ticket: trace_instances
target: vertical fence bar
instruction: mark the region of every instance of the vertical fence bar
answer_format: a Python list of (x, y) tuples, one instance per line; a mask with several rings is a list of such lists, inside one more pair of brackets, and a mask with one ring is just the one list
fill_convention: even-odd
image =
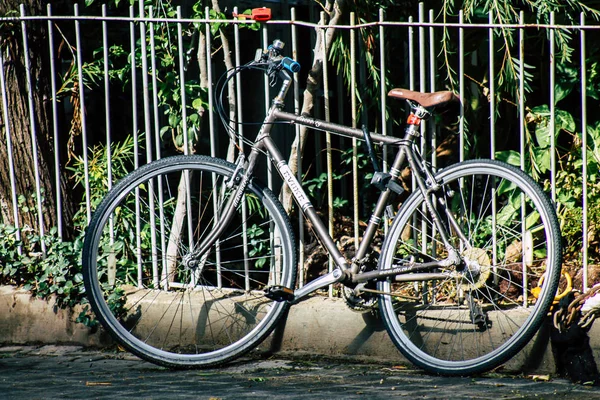
[[(419, 5), (418, 15), (419, 21), (418, 35), (419, 61), (419, 91), (426, 92), (426, 77), (427, 73), (426, 58), (426, 48), (425, 44), (426, 38), (426, 33), (424, 25), (425, 21), (425, 12), (424, 3), (420, 2)], [(426, 133), (430, 124), (424, 121), (420, 125), (420, 151), (423, 157), (426, 159), (426, 148), (427, 142)], [(427, 253), (427, 249), (428, 241), (427, 236), (428, 230), (427, 221), (424, 217), (421, 221), (421, 244), (423, 253)], [(425, 204), (422, 205), (423, 215), (426, 215), (427, 210)]]
[[(525, 89), (524, 81), (525, 77), (524, 73), (525, 67), (525, 30), (521, 27), (519, 30), (519, 60), (520, 64), (519, 77), (519, 92), (518, 96), (519, 106), (519, 124), (520, 130), (519, 134), (520, 140), (520, 166), (522, 170), (525, 170), (525, 127), (525, 103), (524, 99), (525, 95)], [(519, 17), (519, 23), (522, 27), (524, 24), (524, 12), (521, 10)]]
[[(379, 20), (380, 24), (379, 29), (380, 64), (380, 83), (381, 119), (380, 121), (381, 125), (381, 132), (384, 136), (388, 134), (387, 117), (387, 96), (386, 73), (386, 58), (385, 53), (386, 49), (385, 34), (384, 29), (385, 15), (384, 11), (381, 7), (379, 10)], [(388, 167), (387, 160), (387, 152), (388, 150), (386, 144), (383, 147), (383, 171), (387, 172)]]
[[(105, 101), (104, 105), (105, 107), (105, 118), (106, 140), (107, 175), (107, 185), (109, 189), (112, 187), (112, 162), (111, 139), (111, 129), (110, 96), (109, 68), (108, 47), (107, 20), (102, 20), (102, 32), (103, 54), (104, 91)], [(107, 11), (106, 4), (102, 4), (102, 16), (107, 17)]]
[[(190, 140), (188, 136), (187, 115), (186, 95), (185, 86), (185, 73), (184, 52), (183, 35), (182, 22), (177, 22), (178, 44), (178, 53), (179, 75), (179, 81), (181, 102), (182, 122), (182, 131), (184, 147), (184, 154), (189, 154), (190, 150)], [(177, 19), (182, 20), (181, 7), (177, 5)], [(211, 130), (212, 132), (212, 125)]]
[[(387, 102), (386, 67), (386, 47), (384, 26), (385, 18), (385, 12), (381, 7), (379, 10), (379, 20), (380, 24), (379, 29), (380, 64), (380, 90), (381, 112), (381, 131), (382, 135), (387, 136), (388, 134), (387, 111)], [(387, 172), (389, 167), (387, 161), (388, 153), (388, 149), (387, 145), (382, 145), (382, 168), (383, 172)], [(388, 231), (389, 219), (387, 213), (384, 213), (384, 232), (386, 235)]]
[[(108, 46), (107, 21), (103, 19), (102, 24), (103, 59), (104, 88), (105, 104), (105, 118), (106, 140), (106, 151), (107, 173), (107, 188), (110, 190), (113, 181), (112, 172), (111, 130), (110, 105), (110, 92), (109, 71)], [(111, 214), (109, 221), (109, 242), (111, 249), (114, 244), (114, 219)], [(107, 9), (105, 3), (102, 6), (102, 16), (107, 17)], [(112, 262), (114, 256), (114, 252), (110, 251), (110, 259), (109, 268), (113, 268)]]
[[(207, 69), (208, 79), (208, 86), (209, 108), (208, 113), (209, 119), (209, 123), (211, 154), (212, 158), (216, 156), (217, 137), (216, 136), (213, 109), (214, 109), (213, 92), (213, 69), (211, 57), (212, 41), (210, 22), (210, 8), (205, 6), (206, 27), (205, 25), (206, 47)], [(222, 280), (220, 259), (219, 242), (216, 243), (217, 281), (217, 287), (222, 288)], [(216, 214), (218, 207), (218, 202), (219, 194), (215, 184), (212, 195), (213, 201), (213, 209)], [(215, 215), (214, 222), (216, 226), (219, 222), (219, 216)], [(213, 183), (216, 179), (216, 177), (213, 173)]]
[[(305, 256), (304, 245), (305, 241), (304, 232), (304, 219), (302, 213), (298, 213), (299, 238), (298, 271), (298, 286), (299, 288), (303, 287), (305, 278), (304, 273), (304, 264)], [(292, 50), (293, 59), (297, 59), (298, 40), (297, 39), (297, 29), (294, 23), (296, 20), (296, 9), (291, 7), (291, 28)], [(294, 75), (294, 112), (299, 115), (301, 111), (299, 77), (296, 72)], [(302, 156), (300, 146), (297, 146), (297, 178), (301, 183), (302, 179)], [(295, 132), (297, 144), (300, 143), (300, 127), (295, 123)]]
[[(144, 1), (139, 1), (140, 32), (140, 36), (142, 72), (142, 84), (145, 138), (146, 152), (146, 163), (152, 162), (152, 143), (151, 136), (152, 128), (150, 111), (148, 69), (147, 36), (146, 24), (143, 19), (145, 16)], [(158, 268), (158, 259), (156, 229), (155, 198), (155, 179), (148, 181), (148, 203), (150, 223), (151, 253), (153, 282), (154, 287), (158, 288), (160, 284), (160, 280)]]
[(63, 236), (63, 216), (62, 205), (61, 184), (60, 153), (59, 145), (58, 116), (58, 108), (56, 96), (56, 55), (54, 49), (54, 27), (51, 19), (51, 4), (47, 4), (48, 28), (49, 49), (50, 57), (50, 77), (52, 96), (52, 126), (54, 149), (55, 186), (55, 190), (57, 225), (57, 234), (61, 240)]
[[(436, 65), (435, 42), (435, 38), (434, 25), (429, 26), (429, 56), (430, 92), (436, 92)], [(430, 119), (429, 129), (431, 134), (430, 142), (431, 160), (431, 165), (435, 172), (437, 168), (437, 136), (439, 128), (434, 119)], [(429, 12), (429, 22), (432, 24), (435, 22), (434, 11), (430, 9)], [(431, 224), (431, 238), (435, 238), (437, 229), (435, 224)], [(432, 239), (432, 253), (437, 255), (437, 249), (436, 242)]]
[[(136, 61), (136, 54), (135, 23), (134, 19), (135, 15), (135, 10), (133, 6), (130, 6), (129, 10), (130, 24), (130, 45), (131, 85), (132, 107), (132, 126), (134, 146), (134, 168), (139, 169), (139, 145), (138, 128), (137, 97), (137, 84)], [(137, 211), (136, 215), (140, 214)]]
[(550, 50), (549, 60), (550, 68), (549, 74), (550, 84), (550, 121), (549, 125), (550, 127), (549, 131), (550, 137), (550, 159), (551, 197), (554, 202), (556, 199), (556, 166), (555, 133), (555, 56), (556, 58), (555, 49), (555, 31), (554, 27), (555, 23), (555, 13), (551, 11), (550, 16)]
[[(13, 154), (11, 132), (8, 109), (9, 106), (8, 101), (6, 87), (6, 82), (4, 68), (4, 60), (3, 53), (0, 49), (0, 87), (2, 98), (3, 118), (8, 158), (9, 176), (11, 191), (12, 213), (14, 222), (14, 226), (16, 229), (15, 236), (20, 243), (21, 235), (19, 217), (18, 199), (17, 196), (15, 168)], [(17, 248), (18, 254), (22, 255), (22, 246), (19, 244)]]
[[(331, 133), (327, 131), (325, 132), (326, 144), (326, 158), (327, 180), (327, 194), (328, 216), (328, 228), (330, 237), (334, 237), (333, 208), (333, 176), (332, 153)], [(329, 122), (331, 120), (330, 111), (329, 84), (329, 79), (327, 58), (327, 38), (325, 25), (320, 31), (321, 37), (322, 49), (324, 57), (323, 64), (323, 79), (324, 101), (324, 113), (325, 121)], [(330, 273), (333, 269), (333, 259), (331, 255), (328, 256), (328, 270)], [(329, 296), (333, 297), (333, 285), (329, 285), (328, 288)], [(321, 12), (321, 20), (325, 21), (325, 13)]]
[[(129, 10), (130, 18), (130, 37), (131, 81), (132, 105), (132, 110), (133, 122), (132, 126), (134, 146), (134, 169), (139, 168), (139, 135), (137, 104), (137, 80), (135, 26), (135, 11), (134, 6), (130, 6)], [(136, 252), (137, 274), (137, 282), (138, 288), (143, 288), (143, 272), (141, 254), (141, 223), (140, 212), (141, 210), (139, 188), (137, 186), (135, 190), (136, 240)]]
[(465, 158), (465, 116), (465, 94), (464, 77), (465, 73), (464, 62), (464, 26), (463, 28), (464, 20), (464, 13), (462, 9), (459, 12), (459, 28), (458, 32), (459, 38), (459, 48), (458, 59), (459, 65), (458, 69), (459, 73), (459, 96), (461, 100), (460, 106), (459, 123), (459, 161), (463, 161)]
[(408, 20), (409, 24), (408, 31), (408, 74), (409, 80), (408, 84), (409, 86), (409, 90), (414, 91), (415, 89), (415, 76), (414, 53), (414, 36), (415, 36), (414, 32), (413, 17), (409, 16)]
[[(416, 86), (415, 71), (415, 65), (414, 61), (415, 57), (414, 44), (414, 39), (415, 35), (413, 22), (413, 17), (409, 15), (408, 22), (409, 20), (408, 35), (408, 74), (409, 80), (408, 84), (410, 90), (414, 91)], [(411, 174), (411, 189), (414, 191), (416, 187), (416, 181), (414, 175)], [(413, 225), (416, 226), (416, 215), (413, 219)], [(412, 233), (416, 235), (416, 230)], [(415, 240), (416, 243), (416, 237)]]
[[(350, 15), (350, 26), (351, 24), (350, 37), (351, 75), (351, 109), (352, 127), (356, 129), (357, 123), (357, 113), (356, 84), (356, 33), (354, 28), (355, 24), (355, 14), (353, 11)], [(354, 223), (354, 240), (355, 248), (358, 248), (359, 244), (359, 199), (357, 179), (358, 179), (358, 146), (357, 138), (352, 138), (352, 142), (353, 156), (352, 160), (353, 198), (353, 209), (354, 213), (353, 217)]]
[[(161, 158), (161, 152), (160, 125), (159, 118), (158, 95), (158, 81), (157, 74), (156, 53), (155, 34), (154, 36), (155, 28), (155, 23), (151, 21), (149, 25), (150, 38), (149, 36), (151, 55), (151, 68), (152, 72), (151, 76), (152, 84), (152, 102), (153, 112), (152, 110), (154, 129), (154, 140), (155, 154), (154, 156), (157, 160)], [(148, 10), (149, 17), (154, 17), (154, 7), (150, 6)]]
[[(265, 99), (264, 97), (265, 105), (265, 115), (267, 114), (270, 108), (270, 91), (269, 78), (265, 73), (264, 80), (264, 87)], [(274, 188), (273, 187), (273, 183), (272, 164), (267, 162), (267, 184), (270, 189)], [(266, 49), (269, 45), (268, 33), (267, 28), (267, 24), (263, 24), (263, 27), (262, 31), (264, 47)]]
[[(489, 66), (489, 93), (490, 131), (490, 158), (495, 159), (495, 116), (496, 112), (495, 101), (495, 72), (494, 63), (495, 59), (494, 54), (494, 29), (492, 25), (488, 30), (488, 34), (489, 56), (488, 60)], [(492, 243), (493, 247), (492, 262), (494, 266), (498, 265), (497, 264), (497, 206), (495, 189), (493, 186), (492, 191)], [(494, 19), (493, 12), (490, 12), (489, 17), (489, 24), (494, 25)], [(496, 272), (496, 266), (493, 271)]]
[[(419, 61), (419, 91), (426, 92), (426, 69), (425, 28), (423, 24), (425, 23), (425, 11), (424, 4), (422, 1), (419, 5), (418, 15), (419, 21), (418, 35)], [(426, 138), (426, 132), (429, 124), (425, 121), (423, 121), (420, 126), (421, 140), (420, 146), (421, 154), (425, 156)], [(422, 244), (426, 244), (424, 240)]]
[[(238, 124), (235, 127), (239, 136), (238, 144), (241, 149), (245, 148), (244, 147), (243, 137), (244, 131), (244, 127), (241, 123), (243, 120), (242, 93), (241, 88), (241, 75), (237, 73), (235, 78), (236, 86), (237, 117)], [(237, 69), (240, 65), (241, 54), (240, 41), (240, 37), (239, 33), (240, 29), (239, 24), (234, 24), (234, 31), (235, 65)], [(234, 15), (237, 15), (238, 11), (238, 7), (234, 7)]]
[[(525, 128), (524, 83), (525, 53), (524, 49), (525, 43), (525, 32), (523, 28), (519, 28), (519, 59), (520, 61), (518, 99), (519, 103), (520, 151), (520, 168), (525, 171)], [(522, 194), (520, 200), (521, 212), (521, 237), (522, 269), (523, 285), (524, 289), (528, 287), (527, 271), (529, 259), (527, 255), (529, 250), (527, 244), (529, 241), (524, 240), (528, 236), (527, 227), (525, 223), (526, 217), (526, 200)], [(523, 304), (527, 305), (528, 297), (527, 290), (523, 290)], [(524, 12), (521, 10), (519, 17), (519, 24), (524, 25)]]
[[(46, 255), (46, 248), (44, 238), (45, 234), (42, 203), (41, 186), (41, 181), (39, 167), (39, 161), (37, 145), (37, 132), (36, 128), (31, 71), (31, 67), (29, 57), (29, 46), (27, 32), (26, 22), (23, 18), (21, 22), (23, 44), (24, 64), (26, 71), (26, 75), (28, 102), (28, 107), (30, 122), (30, 128), (32, 152), (34, 167), (36, 195), (36, 199), (38, 222), (38, 232), (40, 237), (41, 251)], [(20, 8), (21, 17), (25, 17), (25, 6), (21, 3)]]
[[(268, 76), (264, 74), (264, 91), (265, 111), (265, 115), (267, 115), (271, 106), (270, 85)], [(266, 165), (267, 173), (267, 184), (270, 189), (273, 189), (273, 178), (272, 163), (268, 162)], [(269, 238), (270, 248), (273, 249), (275, 248), (275, 244), (274, 225), (272, 221), (269, 224)], [(263, 23), (262, 32), (262, 37), (265, 49), (268, 48), (269, 44), (267, 25)], [(274, 270), (273, 259), (272, 257), (270, 266), (271, 276), (276, 278), (279, 276), (278, 271)]]
[[(178, 42), (179, 83), (180, 87), (182, 122), (181, 126), (184, 146), (184, 154), (187, 155), (190, 153), (190, 139), (188, 134), (187, 111), (186, 92), (185, 87), (186, 83), (185, 76), (184, 48), (182, 22), (181, 24), (182, 15), (181, 6), (177, 6), (176, 10), (178, 20), (177, 24)], [(184, 177), (186, 184), (186, 208), (188, 215), (192, 215), (191, 204), (190, 179), (190, 175), (187, 170)], [(214, 124), (212, 110), (213, 110), (212, 97), (212, 84), (209, 87), (209, 107), (211, 111), (209, 112), (210, 130), (212, 132), (214, 128)], [(193, 245), (194, 239), (192, 223), (188, 219), (187, 223), (188, 235), (188, 244), (191, 252), (193, 249)], [(220, 265), (220, 256), (217, 250), (217, 257), (218, 269)], [(210, 17), (207, 12), (207, 19)], [(220, 281), (220, 273), (218, 278)]]
[[(244, 198), (242, 205), (242, 236), (244, 259), (244, 268), (245, 290), (250, 291), (250, 258), (248, 249), (247, 220), (247, 204)], [(241, 75), (237, 73), (235, 77), (236, 89), (237, 118), (238, 124), (232, 127), (237, 130), (238, 138), (238, 145), (242, 152), (244, 147), (243, 134), (243, 125), (240, 123), (243, 121), (241, 81)], [(240, 29), (239, 24), (234, 24), (234, 42), (235, 64), (236, 69), (240, 67), (241, 50), (240, 45), (240, 37), (239, 33)], [(238, 8), (234, 6), (234, 15), (238, 14)]]
[(585, 18), (583, 11), (580, 16), (581, 25), (580, 36), (580, 55), (581, 87), (581, 120), (582, 142), (582, 242), (583, 246), (582, 251), (582, 270), (583, 276), (582, 289), (585, 293), (589, 287), (588, 276), (588, 249), (589, 245), (588, 232), (588, 217), (587, 182), (588, 178), (587, 159), (587, 102), (586, 98), (587, 94), (587, 76), (586, 53)]
[[(430, 92), (436, 92), (436, 65), (435, 42), (435, 36), (434, 27), (430, 25), (429, 30), (429, 63), (430, 85)], [(431, 133), (431, 140), (430, 144), (432, 168), (437, 169), (437, 156), (436, 152), (437, 144), (437, 125), (433, 119), (431, 119), (430, 127)], [(429, 21), (432, 25), (434, 22), (434, 11), (430, 9), (429, 12)]]
[(87, 221), (89, 222), (91, 218), (91, 210), (89, 176), (88, 146), (87, 143), (87, 128), (85, 108), (85, 94), (83, 76), (83, 69), (82, 52), (80, 28), (80, 23), (78, 18), (79, 14), (78, 4), (74, 5), (75, 26), (76, 36), (78, 81), (79, 97), (79, 115), (81, 120), (82, 138), (82, 149), (84, 165), (84, 175), (86, 204), (86, 213)]
[[(494, 31), (493, 27), (490, 27), (488, 32), (489, 48), (489, 93), (490, 131), (490, 158), (495, 159), (495, 120), (496, 116), (495, 93), (495, 74), (494, 59), (495, 61), (494, 52)], [(493, 12), (490, 12), (489, 17), (489, 23), (491, 26), (494, 22)]]
[[(155, 22), (149, 21), (149, 31), (150, 35), (149, 39), (151, 55), (151, 71), (152, 90), (150, 94), (152, 97), (152, 110), (154, 130), (154, 136), (155, 160), (161, 159), (161, 148), (160, 129), (158, 99), (158, 84), (156, 58), (156, 48), (154, 32), (155, 30)], [(159, 212), (160, 236), (160, 247), (161, 255), (160, 260), (161, 276), (161, 280), (160, 284), (164, 287), (168, 287), (167, 264), (167, 253), (166, 230), (164, 212), (163, 180), (159, 177), (157, 180), (158, 190)], [(149, 5), (148, 12), (149, 17), (154, 17), (154, 7)], [(150, 140), (150, 132), (148, 132), (148, 140)]]
[(208, 6), (205, 9), (206, 27), (205, 25), (206, 48), (207, 76), (208, 74), (208, 97), (209, 109), (207, 113), (209, 118), (210, 146), (210, 153), (212, 157), (216, 157), (216, 150), (217, 139), (215, 129), (214, 115), (212, 110), (214, 106), (213, 95), (213, 68), (211, 58), (212, 38), (210, 26), (210, 10)]

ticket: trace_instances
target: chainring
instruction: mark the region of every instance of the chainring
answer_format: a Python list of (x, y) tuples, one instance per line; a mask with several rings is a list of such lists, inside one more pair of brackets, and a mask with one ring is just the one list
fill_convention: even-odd
[(355, 312), (362, 313), (369, 312), (377, 307), (377, 295), (373, 293), (368, 292), (364, 292), (357, 296), (352, 288), (347, 287), (343, 287), (342, 292), (342, 297), (344, 298), (346, 306), (351, 310)]

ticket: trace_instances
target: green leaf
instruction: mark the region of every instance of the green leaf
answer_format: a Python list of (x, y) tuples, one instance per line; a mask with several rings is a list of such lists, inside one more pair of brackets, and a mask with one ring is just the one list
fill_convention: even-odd
[(169, 126), (173, 127), (177, 127), (179, 124), (181, 120), (180, 116), (175, 114), (170, 114), (168, 118), (169, 122)]
[(537, 142), (540, 147), (548, 147), (550, 144), (550, 111), (547, 105), (543, 105), (532, 109), (532, 112), (536, 115), (537, 119), (537, 123), (535, 127), (535, 135)]
[(192, 103), (192, 107), (197, 110), (200, 111), (204, 110), (205, 108), (206, 103), (200, 98), (195, 98)]
[(169, 126), (163, 126), (160, 130), (160, 134), (161, 138), (165, 139), (164, 138), (164, 134), (170, 130), (172, 128)]
[(495, 157), (499, 160), (515, 166), (520, 167), (521, 163), (521, 155), (519, 152), (512, 150), (508, 150), (506, 151), (500, 151), (496, 152)]
[(498, 225), (502, 225), (507, 226), (511, 224), (517, 215), (517, 209), (510, 203), (508, 203), (498, 212), (496, 221)]
[(568, 132), (575, 132), (576, 128), (575, 122), (573, 116), (568, 112), (563, 110), (557, 109), (555, 112), (555, 126), (557, 130), (557, 134), (559, 129), (564, 130)]
[(561, 81), (555, 85), (555, 104), (567, 97), (572, 91), (575, 85), (571, 82), (567, 82)]
[[(550, 131), (551, 127), (551, 114), (547, 105), (542, 105), (531, 110), (537, 116), (537, 123), (535, 129), (535, 134), (537, 142), (540, 147), (546, 147), (550, 146), (551, 140), (551, 135)], [(555, 139), (561, 130), (564, 130), (568, 132), (575, 132), (576, 128), (575, 122), (573, 116), (565, 110), (556, 109), (554, 115), (554, 135)]]
[(544, 173), (550, 170), (551, 166), (550, 148), (539, 149), (541, 148), (533, 148), (532, 150), (534, 155), (535, 163), (537, 168), (540, 173)]
[(536, 225), (539, 220), (540, 216), (538, 212), (536, 211), (531, 212), (526, 218), (525, 223), (525, 229), (529, 229)]

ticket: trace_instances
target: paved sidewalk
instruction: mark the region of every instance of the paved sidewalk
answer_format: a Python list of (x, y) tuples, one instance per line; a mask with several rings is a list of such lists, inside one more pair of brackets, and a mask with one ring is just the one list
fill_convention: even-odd
[(13, 346), (0, 348), (0, 399), (105, 399), (126, 398), (149, 399), (287, 399), (379, 399), (402, 398), (437, 399), (585, 399), (600, 398), (600, 389), (574, 384), (564, 379), (537, 380), (532, 377), (515, 376), (493, 373), (478, 377), (460, 378), (448, 378), (428, 375), (409, 367), (385, 363), (360, 363), (335, 359), (252, 359), (247, 358), (218, 369), (192, 370), (170, 370), (142, 361), (127, 353), (89, 350), (73, 346)]

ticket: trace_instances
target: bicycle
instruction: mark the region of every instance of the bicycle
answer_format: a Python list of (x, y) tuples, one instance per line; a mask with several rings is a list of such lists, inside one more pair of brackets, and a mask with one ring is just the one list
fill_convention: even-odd
[[(519, 169), (495, 160), (466, 160), (436, 172), (422, 157), (414, 141), (420, 136), (420, 123), (438, 107), (459, 99), (451, 92), (421, 93), (395, 88), (388, 95), (405, 100), (411, 109), (402, 139), (283, 111), (284, 99), (300, 64), (282, 55), (283, 43), (277, 39), (267, 50), (259, 50), (253, 61), (232, 71), (221, 81), (222, 87), (241, 70), (260, 69), (281, 86), (247, 155), (242, 152), (235, 163), (200, 155), (178, 155), (151, 162), (130, 173), (110, 190), (95, 212), (87, 230), (83, 252), (84, 281), (91, 306), (100, 322), (124, 348), (144, 359), (170, 367), (207, 367), (226, 363), (259, 346), (284, 316), (288, 307), (317, 290), (335, 283), (343, 284), (346, 302), (356, 309), (376, 307), (393, 342), (410, 361), (429, 372), (450, 375), (472, 374), (492, 369), (511, 358), (533, 337), (549, 310), (557, 290), (561, 266), (561, 239), (556, 213), (550, 200), (533, 179)], [(341, 254), (302, 187), (270, 136), (273, 125), (282, 121), (365, 141), (375, 169), (372, 184), (380, 193), (353, 260), (348, 260)], [(260, 155), (267, 155), (293, 194), (300, 209), (335, 264), (333, 270), (296, 289), (297, 249), (291, 222), (277, 197), (253, 175)], [(415, 187), (394, 216), (389, 202), (404, 190), (399, 173), (406, 161), (412, 172)], [(373, 149), (374, 142), (397, 150), (388, 172), (382, 172)], [(385, 219), (388, 229), (379, 255), (370, 246)]]

